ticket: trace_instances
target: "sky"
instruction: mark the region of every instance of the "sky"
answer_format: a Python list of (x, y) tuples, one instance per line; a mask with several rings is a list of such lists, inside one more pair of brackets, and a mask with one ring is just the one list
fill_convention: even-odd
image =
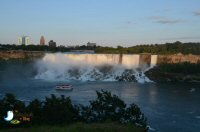
[(200, 0), (0, 0), (0, 43), (5, 44), (16, 44), (19, 36), (30, 36), (31, 43), (38, 44), (41, 36), (43, 35), (47, 42), (51, 40), (56, 41), (58, 45), (82, 45), (88, 42), (93, 42), (103, 46), (115, 46), (119, 45), (126, 46), (131, 46), (141, 44), (150, 44), (172, 42), (176, 41), (187, 42), (200, 42)]

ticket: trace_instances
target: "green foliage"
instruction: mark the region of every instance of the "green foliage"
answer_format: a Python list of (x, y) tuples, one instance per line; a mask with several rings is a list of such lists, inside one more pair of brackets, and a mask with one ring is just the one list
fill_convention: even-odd
[(158, 82), (200, 82), (200, 63), (194, 63), (184, 62), (186, 63), (169, 64), (161, 64), (153, 68), (148, 71), (145, 72), (146, 76), (152, 80)]
[(78, 113), (78, 112), (72, 104), (70, 99), (69, 97), (65, 98), (66, 97), (62, 96), (59, 98), (58, 99), (55, 95), (51, 95), (51, 98), (46, 98), (46, 102), (45, 100), (44, 105), (42, 111), (42, 122), (46, 122), (48, 124), (53, 124), (72, 123), (77, 119)]
[(20, 112), (25, 112), (25, 104), (21, 101), (17, 100), (15, 96), (11, 94), (6, 94), (4, 98), (1, 100), (0, 101), (0, 109), (4, 112), (10, 111), (11, 110), (16, 109)]
[(159, 65), (159, 70), (162, 72), (175, 73), (190, 74), (195, 74), (200, 73), (200, 63), (194, 64), (196, 63), (192, 64), (194, 63), (184, 62), (186, 63), (169, 64), (163, 64)]
[(69, 52), (71, 50), (95, 50), (96, 46), (92, 47), (83, 45), (81, 46), (71, 47), (59, 46), (55, 47), (51, 47), (47, 45), (32, 45), (34, 44), (30, 45), (19, 45), (11, 44), (13, 45), (7, 44), (0, 44), (0, 51), (15, 50), (33, 51), (43, 51), (58, 52)]
[(81, 115), (84, 120), (84, 121), (89, 122), (102, 122), (107, 120), (116, 121), (120, 121), (120, 120), (123, 115), (125, 111), (125, 107), (126, 107), (125, 103), (121, 100), (115, 95), (113, 95), (109, 92), (105, 91), (98, 92), (97, 90), (97, 99), (93, 101), (90, 102), (90, 106), (83, 107), (82, 113)]
[(194, 54), (199, 55), (200, 53), (200, 43), (182, 43), (178, 41), (174, 43), (159, 44), (149, 45), (140, 45), (129, 47), (124, 47), (118, 46), (117, 48), (109, 47), (102, 47), (98, 46), (95, 51), (97, 53), (113, 53), (122, 54), (120, 53), (127, 54), (136, 54), (143, 53), (160, 54), (175, 54), (179, 53), (186, 54)]
[(40, 122), (42, 115), (42, 102), (40, 102), (40, 101), (36, 99), (31, 102), (30, 103), (27, 107), (27, 111), (28, 113), (32, 113), (34, 116), (32, 118), (32, 122), (36, 124), (39, 123), (40, 123)]
[(1, 47), (0, 51), (1, 50), (5, 50), (3, 51), (8, 50), (17, 50), (32, 51), (47, 51), (56, 52), (60, 51), (61, 52), (65, 52), (70, 51), (70, 49), (65, 47), (60, 46), (56, 47), (52, 47), (45, 45), (14, 45), (16, 44), (11, 45), (7, 44), (8, 45), (0, 45)]
[(192, 54), (199, 55), (200, 53), (200, 43), (182, 43), (178, 41), (173, 43), (159, 44), (149, 44), (143, 45), (143, 44), (130, 47), (126, 47), (118, 46), (116, 47), (118, 48), (97, 46), (92, 47), (83, 45), (82, 46), (70, 47), (61, 46), (55, 47), (50, 47), (46, 45), (26, 45), (28, 46), (23, 45), (19, 45), (11, 44), (13, 45), (5, 44), (0, 44), (0, 50), (17, 50), (36, 51), (42, 51), (61, 52), (67, 52), (73, 50), (95, 50), (95, 53), (99, 53), (118, 54), (137, 54), (142, 53), (161, 54), (175, 54), (179, 53), (186, 54)]
[(125, 111), (125, 107), (126, 107), (125, 103), (121, 100), (115, 95), (113, 95), (109, 92), (105, 91), (98, 92), (97, 90), (97, 99), (93, 101), (89, 102), (91, 103), (91, 107), (93, 111), (97, 114), (96, 117), (97, 120), (102, 121), (102, 120), (104, 121), (106, 120), (119, 121), (121, 117)]
[(126, 110), (122, 119), (122, 122), (127, 123), (138, 124), (142, 126), (146, 126), (147, 122), (147, 119), (141, 111), (139, 107), (135, 104), (131, 104)]
[[(27, 106), (22, 102), (16, 99), (14, 95), (8, 94), (0, 101), (0, 105), (1, 113), (0, 117), (4, 117), (4, 116), (8, 110), (17, 110), (21, 113), (28, 113), (32, 115), (31, 119), (31, 123), (34, 125), (46, 124), (51, 125), (56, 125), (69, 124), (82, 121), (83, 122), (91, 123), (96, 122), (108, 122), (106, 121), (130, 124), (143, 126), (141, 127), (146, 128), (146, 119), (143, 114), (140, 110), (138, 106), (134, 104), (127, 108), (125, 103), (115, 95), (113, 95), (109, 92), (103, 90), (100, 92), (97, 91), (97, 100), (90, 101), (90, 105), (86, 106), (77, 106), (73, 105), (69, 97), (63, 97), (65, 96), (57, 97), (51, 94), (51, 97), (46, 97), (45, 101), (34, 100), (27, 105)], [(0, 124), (5, 124), (2, 118)], [(4, 126), (6, 125), (1, 125)]]
[(93, 101), (90, 102), (90, 106), (85, 106), (87, 107), (82, 106), (81, 115), (83, 121), (88, 122), (96, 122), (115, 121), (126, 124), (128, 123), (142, 125), (140, 126), (146, 127), (146, 122), (147, 120), (143, 113), (141, 112), (139, 107), (137, 105), (133, 104), (130, 105), (130, 107), (126, 108), (126, 104), (120, 99), (115, 95), (113, 95), (109, 92), (101, 90), (103, 91), (100, 92), (96, 91), (97, 95), (97, 99)]
[(6, 94), (4, 98), (1, 100), (0, 101), (0, 121), (1, 127), (7, 127), (7, 125), (5, 121), (4, 123), (4, 119), (3, 119), (6, 114), (7, 116), (7, 111), (11, 111), (15, 109), (22, 113), (26, 112), (25, 111), (25, 107), (26, 109), (24, 102), (17, 100), (15, 96), (11, 94)]

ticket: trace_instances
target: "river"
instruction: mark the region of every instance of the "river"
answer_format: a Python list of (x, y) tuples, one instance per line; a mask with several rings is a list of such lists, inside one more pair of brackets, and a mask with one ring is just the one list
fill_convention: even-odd
[[(99, 80), (95, 81), (77, 80), (65, 81), (62, 77), (62, 79), (53, 80), (53, 78), (42, 78), (41, 73), (39, 75), (37, 72), (38, 65), (35, 67), (36, 62), (32, 63), (9, 63), (0, 65), (0, 98), (2, 98), (5, 93), (11, 93), (17, 96), (17, 98), (27, 103), (35, 98), (43, 100), (47, 96), (54, 94), (58, 96), (61, 95), (70, 96), (74, 104), (82, 104), (87, 105), (89, 101), (96, 98), (95, 91), (98, 91), (102, 89), (110, 91), (118, 96), (128, 104), (135, 103), (141, 108), (145, 115), (148, 119), (148, 123), (150, 127), (150, 131), (161, 132), (170, 132), (174, 131), (179, 132), (199, 132), (200, 128), (200, 84), (196, 83), (168, 83), (138, 82), (119, 82), (111, 80)], [(65, 91), (57, 91), (54, 89), (56, 85), (61, 83), (65, 83), (70, 82), (73, 86), (74, 90), (69, 92)], [(40, 67), (42, 63), (40, 61), (39, 65)], [(45, 69), (49, 70), (46, 66)]]

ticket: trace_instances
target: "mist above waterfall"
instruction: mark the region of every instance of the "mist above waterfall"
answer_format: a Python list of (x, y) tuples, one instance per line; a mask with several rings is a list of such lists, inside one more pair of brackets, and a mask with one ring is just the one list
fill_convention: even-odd
[(147, 68), (141, 68), (140, 65), (140, 55), (130, 55), (108, 54), (67, 54), (57, 53), (55, 54), (46, 54), (44, 58), (38, 61), (35, 65), (37, 69), (37, 74), (35, 77), (36, 79), (40, 79), (52, 81), (69, 81), (73, 80), (88, 81), (134, 81), (142, 83), (151, 81), (144, 75), (143, 71), (149, 67), (145, 66)]

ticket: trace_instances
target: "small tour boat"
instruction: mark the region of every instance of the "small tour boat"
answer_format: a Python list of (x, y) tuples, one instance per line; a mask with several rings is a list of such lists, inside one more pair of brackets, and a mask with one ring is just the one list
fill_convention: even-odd
[(64, 85), (58, 85), (54, 88), (57, 90), (72, 90), (72, 88), (73, 90), (72, 85), (66, 84), (62, 84)]

